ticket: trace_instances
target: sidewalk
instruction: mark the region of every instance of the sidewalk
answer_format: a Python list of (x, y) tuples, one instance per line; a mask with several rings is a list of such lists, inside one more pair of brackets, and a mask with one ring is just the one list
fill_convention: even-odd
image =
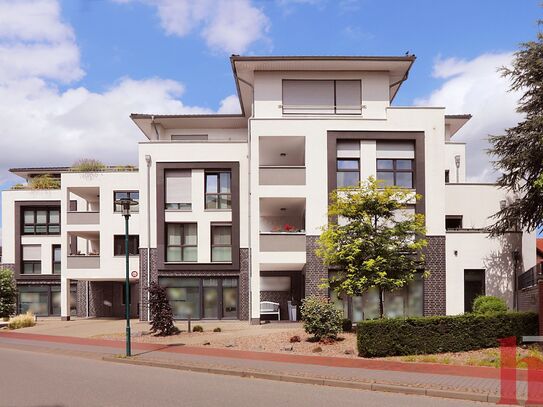
[[(0, 346), (38, 351), (68, 353), (75, 356), (104, 358), (110, 362), (139, 364), (212, 373), (226, 374), (267, 379), (365, 389), (370, 390), (399, 392), (497, 403), (499, 396), (499, 370), (492, 368), (410, 363), (377, 360), (336, 358), (332, 357), (244, 351), (232, 349), (203, 348), (175, 345), (161, 345), (141, 343), (132, 343), (133, 358), (128, 359), (116, 357), (124, 353), (125, 343), (121, 341), (116, 341), (0, 331)], [(526, 372), (519, 371), (517, 387), (518, 400), (525, 400), (527, 393)]]

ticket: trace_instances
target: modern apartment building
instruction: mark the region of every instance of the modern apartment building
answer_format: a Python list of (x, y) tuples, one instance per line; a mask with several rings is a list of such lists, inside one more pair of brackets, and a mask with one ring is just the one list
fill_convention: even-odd
[[(68, 169), (22, 169), (13, 171), (27, 179), (37, 173), (58, 173), (62, 189), (51, 191), (21, 190), (3, 192), (3, 262), (16, 270), (21, 306), (32, 298), (23, 295), (28, 286), (48, 293), (49, 314), (57, 314), (59, 300), (61, 315), (96, 316), (113, 316), (121, 314), (124, 265), (116, 243), (123, 232), (122, 218), (112, 203), (119, 193), (139, 199), (138, 212), (131, 217), (133, 259), (132, 313), (148, 320), (147, 286), (154, 280), (166, 287), (176, 318), (260, 320), (260, 301), (272, 301), (281, 304), (281, 319), (287, 319), (287, 301), (299, 301), (307, 295), (330, 295), (350, 319), (373, 318), (379, 302), (374, 291), (355, 298), (338, 298), (321, 287), (321, 281), (331, 273), (315, 254), (318, 237), (327, 221), (328, 195), (335, 188), (356, 184), (372, 176), (388, 184), (410, 188), (423, 197), (408, 210), (425, 215), (428, 243), (426, 261), (430, 277), (413, 281), (409, 287), (386, 295), (385, 305), (388, 316), (456, 314), (469, 310), (474, 296), (484, 293), (504, 297), (511, 308), (517, 307), (517, 277), (536, 264), (535, 233), (514, 230), (500, 238), (490, 238), (486, 232), (491, 215), (517, 198), (491, 184), (466, 183), (465, 144), (454, 142), (454, 136), (471, 117), (467, 115), (446, 115), (443, 107), (400, 107), (391, 105), (415, 60), (414, 56), (388, 57), (231, 57), (231, 62), (242, 113), (234, 115), (168, 115), (135, 113), (130, 117), (148, 139), (139, 144), (139, 172), (74, 173)], [(54, 232), (31, 234), (26, 222), (33, 210), (37, 229), (44, 212), (47, 207), (47, 224)], [(53, 262), (59, 252), (60, 264)]]

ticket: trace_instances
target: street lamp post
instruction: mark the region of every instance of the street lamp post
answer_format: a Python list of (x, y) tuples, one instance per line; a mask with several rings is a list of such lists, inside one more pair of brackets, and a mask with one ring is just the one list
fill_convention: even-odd
[(125, 305), (126, 327), (126, 356), (131, 356), (131, 339), (130, 316), (130, 297), (129, 264), (129, 227), (130, 207), (139, 203), (129, 198), (122, 198), (114, 202), (122, 207), (122, 214), (125, 219)]

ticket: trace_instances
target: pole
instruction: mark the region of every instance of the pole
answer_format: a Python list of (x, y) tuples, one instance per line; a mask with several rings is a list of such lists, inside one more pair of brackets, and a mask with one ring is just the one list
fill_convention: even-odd
[(125, 301), (126, 323), (126, 355), (127, 357), (131, 356), (131, 339), (130, 316), (130, 293), (129, 270), (129, 219), (130, 215), (126, 213), (125, 218), (125, 250), (126, 268), (125, 291)]

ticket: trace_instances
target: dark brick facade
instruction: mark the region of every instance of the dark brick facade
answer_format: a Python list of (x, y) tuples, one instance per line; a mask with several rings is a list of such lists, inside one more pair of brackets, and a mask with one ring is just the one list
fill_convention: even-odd
[(326, 289), (320, 288), (323, 279), (328, 278), (328, 268), (324, 265), (322, 260), (314, 253), (318, 246), (317, 244), (318, 236), (308, 236), (306, 238), (306, 254), (305, 277), (305, 297), (313, 295), (326, 297), (328, 294)]
[[(175, 271), (158, 271), (158, 262), (157, 249), (153, 247), (150, 251), (151, 257), (151, 281), (158, 282), (159, 277), (239, 277), (239, 305), (239, 319), (246, 320), (249, 318), (249, 301), (250, 297), (249, 276), (249, 249), (244, 248), (240, 249), (240, 271), (188, 271), (183, 270)], [(143, 248), (140, 252), (140, 281), (141, 289), (140, 312), (140, 320), (144, 321), (148, 321), (147, 286), (147, 250)]]
[(445, 236), (427, 236), (428, 245), (425, 250), (426, 269), (430, 272), (430, 276), (424, 280), (424, 290), (423, 311), (425, 316), (436, 315), (446, 315), (446, 240)]
[[(123, 303), (123, 282), (99, 281), (78, 281), (77, 312), (77, 317), (87, 317), (87, 309), (88, 311), (88, 317), (125, 317), (125, 307)], [(139, 291), (139, 284), (131, 284), (131, 317), (134, 318), (138, 316)]]

